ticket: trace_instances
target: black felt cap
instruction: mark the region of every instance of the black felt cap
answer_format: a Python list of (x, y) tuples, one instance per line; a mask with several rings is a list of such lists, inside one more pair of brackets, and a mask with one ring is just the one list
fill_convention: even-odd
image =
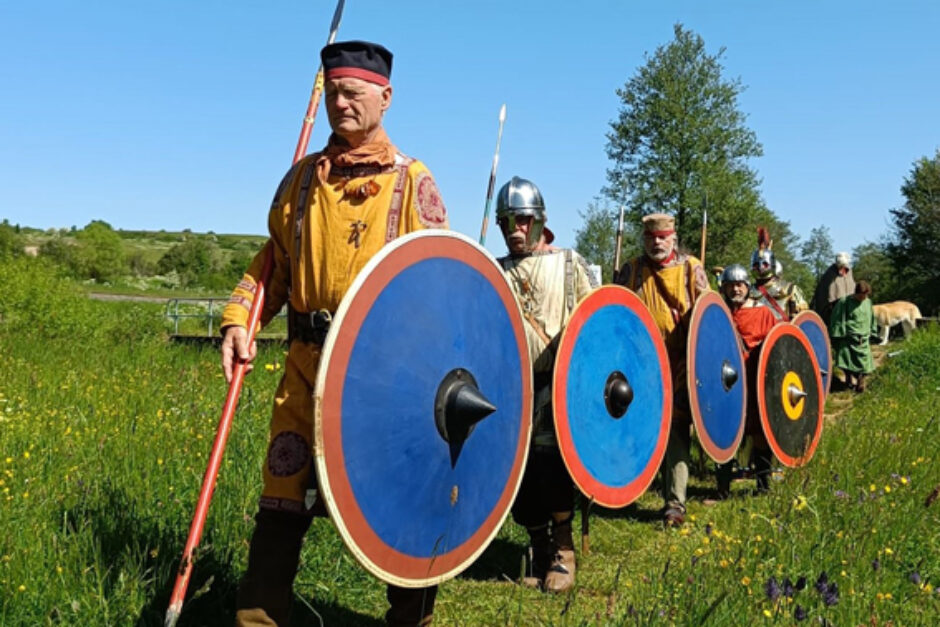
[(388, 85), (392, 66), (392, 53), (382, 46), (374, 43), (362, 41), (334, 42), (326, 46), (321, 51), (321, 58), (326, 78), (354, 77), (381, 85)]

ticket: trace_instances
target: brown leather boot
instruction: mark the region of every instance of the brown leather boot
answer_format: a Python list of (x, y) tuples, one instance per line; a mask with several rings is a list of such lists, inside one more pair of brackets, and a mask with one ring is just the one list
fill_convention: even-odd
[(553, 550), (549, 526), (546, 522), (543, 526), (527, 528), (530, 538), (530, 542), (526, 573), (522, 580), (523, 586), (542, 589), (546, 574), (552, 562)]
[(235, 624), (239, 627), (253, 627), (277, 625), (288, 625), (293, 593), (292, 587), (298, 566), (302, 540), (311, 523), (311, 517), (293, 513), (260, 509), (255, 518), (256, 524), (250, 543), (248, 567), (239, 584), (236, 602), (236, 617)]
[(575, 569), (576, 563), (574, 550), (568, 549), (561, 549), (554, 554), (553, 558), (544, 580), (544, 589), (549, 592), (558, 593), (564, 592), (572, 588), (575, 582)]
[(866, 387), (866, 374), (860, 373), (858, 377), (857, 383), (855, 389), (856, 393), (861, 393), (865, 391)]
[(406, 589), (389, 584), (387, 588), (387, 596), (390, 606), (385, 615), (385, 619), (387, 627), (424, 627), (431, 625), (434, 605), (438, 588), (436, 585), (425, 588)]
[(575, 568), (576, 564), (572, 533), (573, 510), (568, 512), (557, 512), (552, 514), (552, 531), (551, 535), (553, 550), (552, 560), (546, 573), (543, 588), (547, 591), (557, 593), (564, 592), (570, 589), (575, 584)]

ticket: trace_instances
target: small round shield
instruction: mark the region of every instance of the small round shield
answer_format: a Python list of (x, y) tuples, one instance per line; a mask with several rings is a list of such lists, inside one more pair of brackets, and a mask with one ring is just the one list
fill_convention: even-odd
[(737, 451), (744, 433), (747, 397), (745, 367), (741, 344), (731, 313), (719, 295), (714, 292), (706, 292), (697, 301), (691, 315), (687, 345), (687, 379), (691, 412), (697, 436), (705, 453), (716, 462), (723, 463), (731, 459)]
[(605, 507), (618, 508), (632, 503), (647, 489), (659, 467), (665, 451), (670, 426), (672, 406), (672, 380), (665, 345), (649, 311), (632, 291), (609, 284), (593, 291), (576, 306), (561, 336), (553, 376), (553, 405), (555, 426), (562, 457), (575, 483), (587, 498)]
[(800, 329), (791, 323), (777, 323), (766, 337), (759, 356), (757, 376), (757, 400), (762, 427), (772, 451), (785, 466), (794, 467), (805, 465), (812, 457), (820, 439), (823, 423), (823, 405), (822, 382), (817, 361), (810, 342)]
[(486, 250), (464, 236), (446, 231), (423, 231), (397, 239), (372, 258), (352, 284), (337, 311), (324, 346), (316, 383), (315, 457), (319, 483), (330, 514), (348, 548), (366, 569), (386, 582), (405, 587), (422, 587), (448, 580), (472, 563), (497, 533), (516, 495), (526, 460), (531, 429), (532, 372), (521, 312), (499, 265)]
[(830, 387), (832, 364), (831, 344), (825, 323), (819, 315), (810, 309), (797, 314), (791, 322), (799, 327), (809, 340), (819, 365), (822, 381), (822, 391), (824, 399), (828, 396)]

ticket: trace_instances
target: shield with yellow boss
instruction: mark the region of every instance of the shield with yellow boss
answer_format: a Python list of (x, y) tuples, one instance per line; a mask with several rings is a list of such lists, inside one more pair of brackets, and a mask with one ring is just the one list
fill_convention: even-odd
[(397, 239), (372, 258), (353, 283), (337, 311), (325, 343), (316, 385), (315, 456), (319, 484), (330, 514), (344, 542), (360, 564), (383, 581), (404, 587), (422, 587), (448, 580), (470, 565), (496, 535), (510, 508), (520, 484), (530, 439), (532, 407), (532, 371), (521, 312), (499, 265), (487, 251), (464, 236), (446, 231), (424, 231)]
[(763, 431), (774, 454), (786, 467), (797, 467), (806, 464), (813, 456), (822, 433), (824, 397), (819, 366), (812, 346), (804, 333), (792, 323), (778, 323), (767, 336), (759, 354), (757, 377), (757, 401)]

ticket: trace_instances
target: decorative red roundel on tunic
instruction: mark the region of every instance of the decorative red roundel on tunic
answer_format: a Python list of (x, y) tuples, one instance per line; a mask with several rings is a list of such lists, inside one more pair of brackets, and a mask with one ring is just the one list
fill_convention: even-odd
[(423, 172), (418, 175), (416, 184), (415, 207), (421, 223), (428, 227), (437, 228), (445, 226), (447, 222), (446, 210), (436, 184), (430, 174)]
[(277, 477), (285, 477), (295, 474), (305, 467), (310, 456), (308, 443), (300, 434), (290, 431), (280, 432), (273, 440), (268, 451), (268, 467), (271, 474)]

